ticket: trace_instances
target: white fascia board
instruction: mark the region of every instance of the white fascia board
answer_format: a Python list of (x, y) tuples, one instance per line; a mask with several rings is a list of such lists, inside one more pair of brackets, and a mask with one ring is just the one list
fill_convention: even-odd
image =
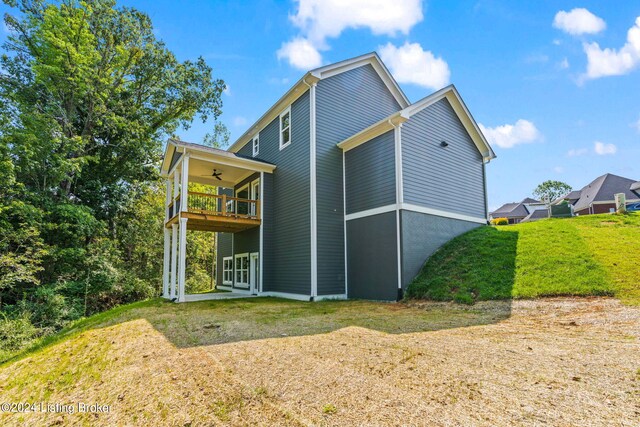
[[(191, 154), (191, 158), (194, 159), (206, 161), (222, 165), (229, 166), (256, 172), (262, 172), (271, 173), (275, 170), (276, 166), (274, 165), (243, 158), (222, 156), (217, 155), (205, 152), (200, 152), (200, 154)], [(186, 152), (190, 152), (189, 148)]]
[(290, 105), (308, 90), (310, 85), (319, 81), (351, 70), (370, 63), (374, 69), (397, 101), (401, 108), (405, 108), (410, 106), (410, 102), (389, 71), (376, 53), (373, 52), (336, 63), (317, 68), (308, 72), (299, 80), (256, 122), (231, 145), (228, 151), (232, 152), (236, 152), (247, 143), (251, 140), (254, 135), (260, 131), (281, 113), (283, 109)]
[(247, 143), (252, 139), (254, 135), (260, 131), (280, 115), (281, 112), (288, 106), (292, 104), (305, 93), (309, 89), (309, 85), (318, 81), (319, 79), (309, 71), (299, 80), (274, 104), (244, 133), (229, 147), (228, 151), (236, 153)]
[(374, 124), (337, 144), (337, 146), (344, 151), (348, 151), (386, 132), (392, 130), (400, 124), (406, 121), (409, 118), (400, 111)]
[(402, 111), (405, 116), (410, 117), (446, 97), (447, 99), (483, 157), (483, 161), (487, 162), (496, 157), (494, 152), (471, 114), (454, 85), (449, 85), (418, 101)]
[(176, 145), (170, 140), (168, 140), (166, 145), (164, 154), (163, 159), (160, 170), (160, 174), (163, 178), (169, 176), (170, 172), (169, 167), (171, 160), (172, 156), (176, 149)]
[(354, 58), (349, 59), (312, 70), (310, 73), (320, 79), (328, 78), (362, 66), (368, 64), (372, 66), (397, 101), (401, 108), (406, 108), (411, 104), (393, 77), (379, 57), (374, 51)]

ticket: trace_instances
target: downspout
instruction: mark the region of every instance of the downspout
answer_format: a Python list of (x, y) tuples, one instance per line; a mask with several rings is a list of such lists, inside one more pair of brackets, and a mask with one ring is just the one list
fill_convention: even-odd
[(396, 239), (397, 261), (397, 293), (397, 299), (400, 300), (403, 298), (402, 280), (402, 267), (401, 244), (400, 208), (401, 208), (403, 201), (402, 159), (401, 144), (401, 124), (395, 125), (391, 119), (387, 120), (394, 130), (394, 141), (395, 163), (396, 185)]
[(310, 300), (314, 300), (317, 295), (317, 197), (316, 174), (316, 82), (310, 84), (306, 82), (306, 76), (302, 80), (304, 84), (308, 86), (310, 91), (310, 183), (310, 196), (311, 248), (311, 283)]

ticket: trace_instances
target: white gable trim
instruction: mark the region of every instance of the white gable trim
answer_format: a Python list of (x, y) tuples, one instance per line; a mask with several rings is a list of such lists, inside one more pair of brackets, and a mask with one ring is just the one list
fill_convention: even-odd
[(496, 157), (495, 154), (462, 100), (454, 85), (449, 85), (394, 114), (380, 121), (366, 129), (352, 136), (337, 144), (338, 147), (346, 151), (354, 148), (392, 129), (394, 124), (398, 124), (407, 120), (412, 116), (428, 107), (445, 98), (447, 99), (476, 146), (486, 162)]
[(232, 144), (228, 151), (233, 152), (237, 152), (245, 145), (250, 142), (253, 135), (261, 131), (278, 116), (281, 111), (288, 105), (290, 105), (303, 95), (309, 89), (310, 85), (317, 83), (319, 80), (326, 79), (368, 64), (372, 66), (401, 107), (402, 108), (408, 107), (410, 103), (391, 74), (376, 53), (373, 52), (333, 64), (328, 65), (309, 71), (299, 80), (256, 122)]

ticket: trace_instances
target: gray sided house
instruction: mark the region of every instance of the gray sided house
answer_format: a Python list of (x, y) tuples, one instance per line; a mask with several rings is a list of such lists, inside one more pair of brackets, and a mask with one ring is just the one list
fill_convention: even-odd
[[(398, 299), (425, 261), (439, 246), (458, 235), (487, 222), (485, 164), (496, 157), (453, 85), (447, 87), (411, 105), (378, 56), (372, 53), (309, 71), (225, 152), (170, 139), (161, 171), (167, 180), (167, 207), (165, 237), (165, 296), (180, 301), (190, 300), (184, 293), (185, 236), (188, 229), (218, 232), (216, 287), (237, 292), (311, 300), (335, 298)], [(217, 195), (183, 191), (193, 181), (218, 187)]]

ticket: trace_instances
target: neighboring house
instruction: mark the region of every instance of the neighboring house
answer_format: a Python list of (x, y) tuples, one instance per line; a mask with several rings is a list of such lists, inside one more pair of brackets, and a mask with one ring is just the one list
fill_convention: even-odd
[[(240, 292), (308, 300), (339, 298), (398, 300), (426, 260), (443, 242), (487, 222), (485, 166), (495, 155), (454, 87), (448, 86), (411, 105), (378, 56), (372, 53), (309, 71), (227, 150), (223, 151), (170, 139), (161, 170), (167, 185), (163, 296), (185, 302), (186, 230), (218, 231), (217, 288)], [(190, 181), (221, 187), (218, 195), (186, 192)], [(460, 203), (460, 189), (465, 188), (465, 203)]]
[(490, 213), (490, 219), (505, 218), (508, 220), (509, 224), (516, 224), (525, 220), (530, 221), (546, 218), (548, 217), (548, 209), (544, 203), (531, 198), (526, 198), (520, 202), (509, 203), (505, 204), (496, 210)]
[(624, 193), (627, 204), (632, 205), (640, 203), (640, 182), (635, 180), (608, 173), (597, 178), (583, 188), (579, 191), (573, 191), (558, 201), (566, 200), (573, 205), (573, 210), (576, 215), (583, 215), (615, 212), (615, 204), (614, 195), (618, 193)]

